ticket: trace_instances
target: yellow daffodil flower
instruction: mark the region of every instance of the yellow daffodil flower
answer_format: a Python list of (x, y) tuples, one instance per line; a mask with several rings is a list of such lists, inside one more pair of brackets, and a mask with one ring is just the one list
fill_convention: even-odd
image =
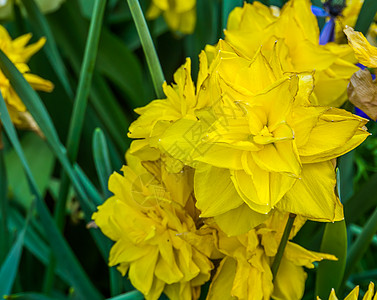
[(115, 194), (104, 202), (93, 215), (93, 219), (104, 234), (116, 242), (110, 252), (109, 265), (118, 267), (123, 276), (127, 273), (134, 287), (141, 291), (148, 300), (158, 299), (162, 291), (171, 299), (198, 299), (200, 292), (200, 286), (209, 280), (213, 265), (209, 258), (215, 250), (212, 232), (199, 229), (195, 222), (197, 214), (193, 208), (191, 172), (185, 172), (178, 174), (168, 174), (159, 162), (146, 163), (142, 165), (138, 159), (133, 156), (127, 155), (128, 165), (122, 168), (124, 175), (114, 173), (109, 179), (109, 190)]
[[(277, 274), (273, 284), (272, 277), (271, 266), (274, 260), (283, 232), (288, 215), (275, 212), (267, 221), (256, 228), (243, 235), (233, 237), (229, 237), (220, 231), (218, 235), (217, 248), (226, 256), (221, 262), (213, 279), (209, 290), (207, 300), (224, 299), (230, 299), (267, 300), (272, 298), (279, 300), (287, 299), (294, 300), (302, 299), (306, 278), (306, 274), (303, 267), (314, 268), (313, 262), (325, 259), (336, 260), (336, 258), (332, 255), (309, 251), (298, 245), (292, 242), (288, 242)], [(290, 240), (297, 232), (304, 223), (304, 219), (300, 218), (295, 220), (293, 229), (290, 235)]]
[(174, 31), (178, 31), (185, 34), (190, 34), (194, 31), (195, 27), (196, 19), (196, 0), (152, 0), (149, 8), (145, 16), (149, 19), (154, 19), (162, 14), (166, 22), (170, 28)]
[[(362, 299), (363, 300), (376, 300), (377, 298), (377, 294), (375, 294), (374, 289), (374, 283), (372, 282), (371, 281), (369, 285), (367, 291)], [(357, 286), (343, 299), (346, 300), (358, 300), (359, 292), (359, 286)], [(329, 296), (328, 300), (338, 300), (337, 295), (336, 297), (335, 291), (333, 288)], [(318, 296), (317, 299), (317, 300), (321, 300)]]
[[(160, 158), (160, 152), (157, 150), (159, 137), (172, 123), (180, 119), (196, 120), (195, 111), (208, 106), (207, 85), (209, 74), (206, 55), (202, 52), (201, 57), (201, 71), (199, 72), (196, 91), (191, 76), (191, 61), (188, 57), (185, 64), (178, 69), (174, 75), (174, 79), (176, 83), (171, 86), (164, 83), (163, 88), (167, 98), (155, 100), (146, 106), (135, 110), (140, 116), (129, 128), (129, 132), (128, 136), (137, 140), (133, 141), (130, 148), (130, 152), (143, 160), (147, 160), (151, 161)], [(168, 160), (167, 165), (169, 171), (174, 172), (179, 172), (184, 165), (177, 160), (171, 160), (169, 156), (162, 158)]]
[[(31, 73), (27, 63), (33, 54), (34, 54), (45, 44), (45, 40), (43, 37), (37, 42), (28, 46), (27, 44), (31, 38), (31, 34), (27, 34), (19, 37), (13, 40), (12, 39), (4, 27), (0, 26), (0, 48), (8, 57), (23, 75), (30, 85), (36, 90), (49, 92), (53, 90), (53, 85), (51, 82)], [(12, 120), (18, 127), (30, 129), (35, 129), (37, 125), (33, 119), (27, 111), (25, 106), (12, 87), (4, 74), (0, 70), (0, 90), (5, 101)]]
[(268, 60), (275, 41), (279, 40), (282, 49), (280, 61), (285, 72), (310, 72), (314, 71), (315, 84), (313, 96), (315, 104), (338, 107), (342, 105), (347, 98), (346, 88), (350, 78), (358, 69), (354, 64), (354, 60), (351, 49), (346, 45), (338, 45), (331, 43), (324, 45), (319, 45), (319, 31), (316, 18), (312, 13), (309, 0), (291, 0), (282, 9), (279, 17), (275, 17), (269, 8), (257, 1), (252, 4), (245, 3), (243, 8), (237, 8), (230, 13), (225, 39), (243, 57), (252, 59), (260, 47)]
[(314, 106), (311, 102), (310, 94), (313, 88), (313, 78), (309, 73), (289, 74), (282, 72), (278, 59), (278, 44), (271, 56), (277, 59), (270, 64), (260, 50), (251, 61), (229, 51), (229, 46), (224, 42), (220, 42), (217, 53), (211, 64), (212, 75), (208, 77), (208, 88), (212, 105), (196, 111), (196, 119), (182, 118), (173, 122), (159, 135), (157, 144), (161, 151), (179, 160), (184, 164), (195, 168), (194, 190), (197, 201), (196, 205), (201, 212), (201, 217), (214, 217), (220, 228), (230, 235), (235, 235), (244, 233), (262, 222), (275, 207), (283, 211), (298, 214), (315, 221), (337, 221), (343, 219), (343, 208), (334, 191), (336, 183), (334, 166), (332, 160), (356, 147), (369, 135), (364, 128), (366, 120), (340, 109)]

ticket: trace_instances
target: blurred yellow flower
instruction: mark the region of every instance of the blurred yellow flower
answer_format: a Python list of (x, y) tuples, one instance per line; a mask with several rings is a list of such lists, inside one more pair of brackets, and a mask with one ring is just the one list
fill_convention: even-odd
[(280, 61), (285, 72), (310, 72), (314, 71), (315, 83), (313, 104), (340, 107), (347, 98), (346, 88), (350, 77), (359, 69), (353, 64), (354, 60), (351, 49), (346, 45), (339, 45), (332, 43), (324, 45), (319, 45), (319, 31), (316, 18), (311, 11), (309, 0), (290, 0), (282, 9), (279, 17), (275, 17), (269, 8), (257, 1), (252, 4), (245, 3), (243, 8), (235, 8), (229, 16), (227, 29), (225, 33), (225, 40), (242, 56), (251, 60), (261, 46), (264, 55), (269, 59), (275, 41), (279, 41), (281, 45)]
[(109, 266), (117, 266), (123, 277), (127, 272), (133, 286), (143, 293), (148, 300), (158, 299), (162, 291), (171, 299), (198, 299), (200, 292), (200, 286), (210, 279), (210, 275), (213, 265), (209, 258), (215, 249), (212, 231), (203, 230), (195, 222), (197, 215), (193, 207), (191, 172), (187, 170), (178, 174), (167, 174), (160, 161), (142, 164), (135, 156), (127, 155), (128, 166), (122, 168), (124, 175), (114, 173), (109, 179), (109, 189), (115, 194), (102, 205), (98, 207), (98, 212), (94, 213), (92, 218), (104, 234), (116, 242), (110, 251)]
[[(303, 267), (314, 268), (313, 262), (325, 259), (336, 260), (333, 255), (319, 253), (307, 250), (300, 246), (292, 242), (288, 241), (280, 266), (273, 283), (273, 278), (271, 270), (271, 266), (274, 260), (284, 229), (288, 215), (275, 212), (267, 221), (246, 234), (234, 237), (229, 237), (219, 231), (218, 236), (217, 247), (226, 256), (221, 262), (213, 279), (209, 290), (207, 300), (228, 299), (268, 300), (272, 298), (278, 300), (297, 300), (302, 299), (304, 291), (306, 277), (307, 277)], [(290, 235), (291, 240), (304, 223), (304, 219), (298, 217), (295, 221), (293, 229)]]
[[(13, 6), (15, 5), (15, 1), (16, 1), (18, 5), (22, 5), (22, 1), (18, 0), (0, 0), (0, 19), (8, 19), (12, 16), (13, 12)], [(58, 9), (65, 0), (35, 0), (35, 1), (42, 13), (49, 13), (54, 11)]]
[(170, 28), (174, 31), (178, 31), (184, 34), (190, 34), (194, 31), (195, 27), (196, 19), (196, 0), (152, 0), (149, 8), (145, 16), (149, 19), (154, 19), (162, 14), (166, 22)]
[[(367, 291), (362, 299), (363, 300), (376, 300), (377, 298), (377, 294), (374, 293), (374, 283), (372, 282), (371, 281), (369, 285)], [(357, 286), (343, 299), (346, 300), (358, 300), (359, 292), (359, 286)], [(333, 288), (329, 296), (328, 300), (338, 300), (338, 299)], [(317, 300), (321, 300), (318, 296), (317, 299)]]
[[(6, 29), (0, 25), (0, 48), (15, 65), (32, 87), (36, 90), (49, 92), (53, 90), (53, 85), (51, 82), (29, 72), (30, 70), (27, 64), (31, 56), (37, 52), (45, 43), (45, 38), (41, 38), (38, 42), (28, 45), (27, 44), (31, 38), (31, 34), (27, 34), (19, 37), (13, 40), (9, 35)], [(0, 90), (5, 101), (12, 120), (18, 127), (29, 129), (35, 129), (36, 124), (32, 117), (28, 113), (25, 106), (12, 87), (4, 74), (0, 70)]]

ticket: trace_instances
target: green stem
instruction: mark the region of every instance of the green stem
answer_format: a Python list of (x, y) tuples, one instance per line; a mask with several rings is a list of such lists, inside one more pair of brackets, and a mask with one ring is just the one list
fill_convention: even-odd
[(345, 286), (346, 281), (351, 274), (356, 264), (362, 257), (368, 248), (377, 230), (377, 207), (365, 225), (361, 233), (351, 247), (347, 258), (347, 262), (342, 284), (340, 290), (343, 290), (344, 284)]
[[(97, 55), (103, 17), (106, 5), (106, 0), (96, 0), (93, 10), (93, 14), (90, 25), (82, 66), (80, 72), (79, 82), (76, 95), (73, 109), (73, 113), (70, 124), (67, 142), (67, 155), (71, 162), (75, 161), (77, 157), (81, 133), (90, 90), (95, 63)], [(57, 204), (54, 214), (54, 218), (58, 228), (62, 230), (64, 226), (65, 210), (70, 185), (68, 175), (64, 172), (61, 173), (61, 182)], [(51, 291), (53, 284), (54, 271), (56, 266), (56, 261), (51, 253), (49, 265), (46, 272), (44, 284), (44, 290), (47, 294)]]
[(290, 214), (287, 221), (281, 240), (276, 254), (275, 258), (271, 267), (272, 274), (273, 276), (273, 280), (275, 279), (280, 265), (281, 260), (283, 256), (286, 245), (288, 241), (289, 237), (296, 215), (294, 214)]
[(365, 0), (358, 16), (357, 22), (356, 22), (355, 26), (355, 30), (361, 32), (365, 35), (366, 35), (370, 26), (374, 19), (374, 17), (377, 11), (377, 1), (373, 0)]
[(148, 66), (152, 79), (154, 87), (157, 97), (161, 99), (164, 98), (164, 93), (162, 87), (162, 85), (165, 80), (164, 76), (153, 42), (145, 19), (141, 8), (138, 0), (127, 0), (137, 30), (146, 59)]
[(8, 251), (8, 245), (9, 247), (8, 241), (9, 241), (7, 225), (7, 210), (8, 204), (7, 195), (8, 189), (7, 182), (6, 169), (4, 155), (4, 151), (2, 142), (1, 129), (1, 123), (0, 126), (0, 231), (0, 264), (5, 258)]

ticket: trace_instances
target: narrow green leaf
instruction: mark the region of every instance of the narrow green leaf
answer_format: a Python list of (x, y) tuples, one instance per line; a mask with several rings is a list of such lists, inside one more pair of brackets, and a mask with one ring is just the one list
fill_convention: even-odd
[(68, 79), (63, 61), (56, 45), (55, 40), (48, 23), (44, 15), (40, 11), (34, 0), (23, 0), (22, 3), (26, 9), (28, 16), (28, 18), (35, 31), (39, 37), (46, 37), (46, 43), (43, 50), (46, 54), (48, 60), (55, 71), (65, 90), (67, 94), (70, 98), (73, 98), (73, 93), (70, 85)]
[(102, 204), (103, 204), (103, 200), (104, 200), (98, 191), (93, 184), (85, 174), (81, 168), (76, 164), (74, 166), (75, 172), (80, 182), (88, 196), (92, 199), (96, 207)]
[(25, 225), (23, 229), (19, 234), (16, 241), (12, 247), (7, 257), (2, 265), (0, 269), (0, 294), (1, 296), (10, 294), (16, 277), (19, 264), (22, 252), (26, 227)]
[(373, 0), (365, 0), (361, 9), (357, 20), (355, 26), (355, 30), (361, 32), (365, 35), (366, 35), (370, 26), (373, 21), (377, 11), (377, 1)]
[(115, 297), (109, 298), (106, 300), (143, 300), (144, 298), (143, 294), (140, 292), (136, 290), (120, 295), (119, 295)]
[(59, 140), (57, 133), (46, 109), (38, 95), (31, 87), (19, 71), (0, 49), (0, 67), (4, 74), (9, 80), (12, 86), (20, 97), (46, 137), (49, 144), (54, 153), (57, 157), (68, 175), (74, 187), (79, 198), (82, 202), (82, 207), (85, 213), (89, 215), (94, 211), (94, 206), (88, 200), (76, 177), (71, 165), (66, 154), (66, 150)]
[(341, 221), (332, 223), (327, 223), (324, 232), (321, 245), (320, 252), (327, 253), (335, 255), (338, 259), (337, 261), (328, 261), (326, 260), (319, 263), (318, 269), (316, 275), (316, 280), (315, 295), (320, 297), (322, 299), (328, 299), (331, 289), (334, 288), (337, 294), (341, 283), (345, 268), (347, 251), (347, 233), (345, 221)]
[(38, 293), (19, 293), (4, 297), (7, 300), (56, 300), (55, 298), (51, 298), (45, 295)]
[(79, 83), (76, 95), (73, 109), (73, 113), (69, 129), (67, 144), (68, 156), (72, 162), (75, 160), (78, 152), (78, 148), (87, 104), (89, 94), (91, 86), (92, 77), (95, 65), (97, 54), (100, 35), (104, 11), (106, 6), (106, 0), (96, 0), (94, 7), (93, 16), (90, 25), (88, 37), (85, 49), (84, 57), (80, 73)]
[[(349, 229), (352, 235), (354, 235), (358, 236), (362, 233), (363, 229), (363, 228), (355, 224), (351, 224), (350, 226), (349, 224)], [(371, 245), (376, 246), (377, 246), (377, 235), (374, 235), (371, 241)]]
[(156, 94), (157, 97), (161, 99), (164, 98), (164, 93), (162, 87), (162, 85), (165, 80), (163, 73), (152, 39), (146, 22), (141, 8), (138, 0), (127, 0), (130, 8), (131, 13), (135, 23), (136, 27), (144, 52), (153, 83)]
[[(5, 101), (0, 93), (0, 114), (2, 123), (5, 131), (14, 148), (18, 154), (28, 178), (30, 189), (35, 197), (37, 210), (49, 241), (57, 259), (60, 260), (61, 264), (70, 275), (70, 282), (77, 292), (80, 295), (84, 298), (88, 297), (91, 299), (101, 299), (101, 296), (94, 286), (89, 280), (73, 253), (57, 228), (46, 206), (39, 193), (38, 189), (22, 149), (15, 130), (6, 107)], [(13, 71), (12, 73), (16, 78), (19, 76), (24, 80), (21, 74), (16, 70), (11, 69), (15, 68), (0, 49), (0, 65), (5, 74), (9, 69), (4, 68), (4, 65), (9, 65), (8, 67)], [(21, 86), (28, 87), (35, 93), (25, 80), (22, 84), (17, 80), (15, 82), (22, 92)], [(12, 83), (14, 79), (13, 76), (6, 75)], [(51, 134), (52, 131), (47, 131)], [(23, 99), (27, 97), (20, 97)], [(15, 87), (16, 85), (11, 84)]]
[[(129, 104), (133, 108), (145, 105), (143, 81), (141, 64), (137, 58), (127, 47), (122, 40), (110, 32), (104, 27), (102, 30), (96, 65), (97, 70), (108, 79), (112, 81), (127, 96)], [(77, 14), (78, 6), (75, 1), (67, 1), (59, 10), (52, 15), (48, 16), (49, 22), (57, 39), (58, 43), (66, 57), (76, 72), (79, 70), (83, 51), (88, 29), (88, 22)], [(98, 92), (94, 84), (91, 97), (97, 96)]]
[[(103, 194), (108, 198), (111, 194), (108, 188), (108, 181), (109, 177), (112, 172), (108, 150), (105, 136), (100, 128), (97, 128), (93, 135), (93, 150), (94, 160), (98, 176), (100, 181)], [(122, 291), (122, 278), (120, 274), (113, 266), (110, 270), (110, 283), (111, 295), (119, 295)]]
[[(27, 227), (25, 235), (24, 244), (25, 248), (29, 251), (41, 262), (45, 265), (48, 265), (49, 260), (48, 259), (50, 253), (48, 244), (45, 240), (40, 234), (38, 230), (34, 226), (35, 222), (31, 222), (29, 226)], [(21, 230), (24, 225), (24, 218), (19, 212), (14, 209), (10, 209), (8, 227), (10, 231)], [(70, 279), (69, 274), (65, 273), (63, 268), (58, 264), (56, 270), (56, 274), (63, 280), (68, 284), (70, 284)]]
[(108, 149), (107, 146), (106, 139), (101, 129), (97, 128), (93, 135), (93, 151), (94, 161), (96, 168), (98, 177), (100, 181), (101, 186), (103, 193), (108, 198), (111, 194), (108, 189), (108, 179), (112, 172)]
[(347, 256), (347, 263), (346, 268), (343, 279), (342, 285), (345, 285), (346, 281), (351, 274), (356, 264), (362, 257), (364, 255), (370, 244), (374, 235), (377, 231), (377, 207), (369, 218), (364, 227), (363, 230), (352, 245), (349, 252)]
[(9, 245), (8, 243), (9, 239), (9, 235), (7, 226), (8, 206), (8, 199), (7, 195), (8, 191), (8, 185), (5, 162), (4, 157), (4, 151), (1, 139), (1, 132), (0, 135), (0, 263), (3, 261), (8, 251)]

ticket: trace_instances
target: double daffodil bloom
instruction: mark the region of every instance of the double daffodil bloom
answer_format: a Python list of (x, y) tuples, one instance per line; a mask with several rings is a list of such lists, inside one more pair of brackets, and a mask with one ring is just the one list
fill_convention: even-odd
[(200, 292), (200, 286), (209, 280), (213, 265), (209, 258), (214, 250), (214, 240), (211, 230), (207, 231), (197, 228), (195, 222), (197, 215), (193, 205), (191, 172), (185, 172), (178, 174), (168, 174), (159, 162), (147, 163), (142, 166), (139, 160), (129, 154), (127, 159), (129, 165), (122, 168), (124, 175), (114, 173), (109, 179), (109, 190), (115, 194), (104, 202), (93, 215), (93, 219), (104, 234), (116, 242), (110, 251), (109, 266), (116, 266), (123, 276), (127, 273), (134, 287), (141, 291), (148, 300), (158, 299), (162, 291), (171, 299), (198, 299)]
[(174, 31), (178, 31), (184, 34), (190, 34), (194, 31), (195, 27), (196, 19), (196, 0), (152, 0), (149, 8), (145, 16), (149, 19), (154, 19), (162, 14), (166, 22), (170, 28)]
[[(377, 298), (377, 294), (375, 294), (374, 289), (374, 283), (372, 282), (371, 281), (369, 285), (367, 291), (362, 299), (363, 300), (376, 300)], [(346, 300), (358, 300), (359, 298), (359, 286), (357, 286), (343, 299)], [(335, 291), (333, 288), (329, 296), (328, 300), (338, 300), (337, 295), (336, 297)], [(317, 299), (317, 300), (321, 300), (318, 296)]]
[[(19, 37), (14, 40), (10, 37), (7, 31), (4, 27), (0, 26), (0, 48), (8, 57), (23, 75), (30, 85), (36, 90), (50, 92), (53, 88), (53, 84), (49, 81), (42, 78), (36, 75), (29, 73), (30, 70), (27, 64), (32, 55), (36, 53), (45, 43), (45, 39), (43, 37), (37, 42), (33, 44), (27, 45), (31, 38), (31, 34), (27, 34)], [(9, 81), (0, 70), (0, 90), (5, 101), (13, 123), (19, 127), (29, 129), (36, 129), (37, 125), (33, 119), (26, 110), (25, 106), (14, 90)]]
[(257, 1), (252, 4), (245, 3), (243, 8), (235, 8), (229, 16), (227, 29), (225, 33), (225, 39), (241, 56), (251, 59), (262, 45), (263, 54), (269, 59), (271, 51), (276, 40), (281, 41), (280, 61), (285, 72), (310, 72), (314, 71), (315, 84), (312, 102), (317, 105), (333, 106), (338, 107), (342, 105), (347, 98), (346, 88), (350, 78), (358, 69), (354, 64), (354, 59), (351, 49), (346, 45), (339, 45), (332, 43), (324, 45), (319, 45), (319, 32), (317, 20), (311, 11), (309, 0), (291, 0), (285, 4), (280, 13), (280, 17), (275, 17), (269, 8)]
[[(268, 300), (272, 298), (278, 300), (297, 300), (302, 299), (304, 293), (305, 281), (307, 277), (303, 267), (314, 268), (313, 262), (325, 259), (336, 260), (336, 258), (332, 255), (309, 251), (292, 242), (288, 242), (277, 274), (273, 283), (273, 279), (271, 267), (279, 245), (288, 216), (288, 214), (282, 214), (276, 211), (267, 221), (256, 228), (243, 235), (233, 237), (229, 237), (219, 231), (218, 235), (217, 246), (220, 252), (224, 253), (226, 256), (221, 262), (213, 279), (208, 294), (207, 300), (225, 299), (254, 300)], [(294, 226), (290, 236), (291, 240), (304, 223), (304, 219), (298, 218), (294, 221)]]
[[(313, 86), (313, 78), (309, 73), (287, 74), (282, 71), (279, 62), (278, 44), (275, 48), (272, 63), (259, 51), (251, 61), (229, 51), (226, 42), (219, 42), (217, 56), (212, 61), (208, 87), (213, 102), (211, 106), (196, 111), (196, 119), (183, 118), (174, 122), (159, 136), (158, 141), (161, 150), (195, 169), (194, 190), (197, 201), (196, 206), (200, 209), (202, 217), (214, 217), (216, 222), (227, 234), (234, 235), (246, 232), (265, 220), (274, 208), (304, 216), (312, 220), (323, 221), (335, 221), (344, 219), (342, 206), (334, 191), (336, 183), (334, 167), (332, 160), (356, 147), (369, 135), (364, 126), (367, 120), (335, 108), (314, 106), (309, 100)], [(182, 151), (176, 152), (177, 146)]]

